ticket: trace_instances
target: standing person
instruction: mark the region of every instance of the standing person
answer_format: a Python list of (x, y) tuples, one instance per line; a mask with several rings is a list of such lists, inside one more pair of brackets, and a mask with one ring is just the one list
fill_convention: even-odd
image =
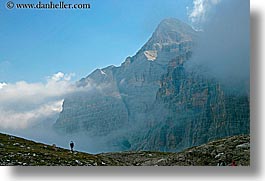
[(70, 148), (73, 153), (74, 144), (72, 140), (70, 143)]

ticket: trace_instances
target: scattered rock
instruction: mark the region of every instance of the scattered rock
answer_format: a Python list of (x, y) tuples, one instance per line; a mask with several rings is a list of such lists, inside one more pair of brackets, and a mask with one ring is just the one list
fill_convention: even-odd
[(185, 161), (186, 160), (184, 156), (182, 154), (179, 158), (178, 156), (178, 161)]
[(249, 149), (250, 147), (250, 143), (242, 143), (244, 144), (237, 145), (236, 148), (238, 148)]
[[(190, 165), (199, 166), (207, 165), (212, 166), (216, 166), (220, 160), (224, 161), (228, 165), (232, 163), (232, 159), (236, 161), (237, 165), (248, 166), (250, 165), (250, 136), (236, 136), (214, 141), (204, 145), (193, 147), (178, 153), (141, 151), (134, 152), (134, 151), (111, 153), (104, 153), (95, 155), (79, 152), (75, 152), (74, 154), (70, 154), (68, 149), (57, 148), (61, 151), (56, 152), (50, 149), (45, 149), (44, 144), (37, 144), (34, 142), (19, 138), (15, 138), (8, 142), (9, 136), (0, 135), (0, 139), (3, 146), (0, 147), (0, 165), (24, 165), (31, 166), (35, 165), (66, 166), (76, 165), (97, 166), (102, 165), (110, 166), (108, 165), (125, 166), (174, 166), (192, 166)], [(22, 146), (26, 146), (32, 149), (25, 150)], [(221, 147), (224, 151), (222, 152), (217, 152)]]
[(223, 153), (219, 153), (219, 154), (215, 156), (215, 158), (219, 158), (223, 155), (225, 154)]
[(156, 162), (159, 163), (166, 160), (167, 159), (162, 159), (164, 158), (160, 159)]

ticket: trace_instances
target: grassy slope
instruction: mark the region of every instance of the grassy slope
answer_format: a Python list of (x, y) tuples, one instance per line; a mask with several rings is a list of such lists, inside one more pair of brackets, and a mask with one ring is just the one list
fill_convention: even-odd
[(47, 145), (4, 134), (0, 134), (0, 165), (29, 165), (33, 166), (37, 165), (62, 166), (118, 166), (125, 165), (129, 166), (133, 165), (148, 166), (146, 165), (155, 166), (153, 165), (162, 166), (172, 166), (176, 165), (181, 166), (197, 165), (201, 166), (205, 165), (216, 166), (219, 160), (223, 160), (229, 165), (234, 159), (238, 165), (246, 166), (250, 165), (250, 138), (248, 135), (244, 136), (236, 136), (215, 141), (196, 147), (191, 148), (178, 153), (148, 152), (148, 151), (107, 153), (94, 155), (86, 153), (78, 152), (72, 153), (68, 150)]
[(120, 163), (110, 158), (99, 156), (101, 155), (93, 155), (85, 153), (80, 152), (76, 152), (72, 153), (68, 150), (61, 148), (54, 147), (49, 145), (42, 144), (16, 137), (3, 134), (0, 134), (0, 165), (29, 165), (33, 166), (38, 165), (51, 165), (55, 166), (59, 165), (64, 166), (79, 166), (83, 165), (87, 166), (106, 165), (120, 165)]

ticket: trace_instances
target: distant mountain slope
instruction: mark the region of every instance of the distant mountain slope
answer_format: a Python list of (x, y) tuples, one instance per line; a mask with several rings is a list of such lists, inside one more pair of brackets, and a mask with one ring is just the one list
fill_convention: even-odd
[(23, 166), (38, 166), (36, 165), (45, 166), (217, 166), (220, 160), (227, 165), (231, 164), (233, 160), (239, 166), (250, 166), (250, 137), (246, 135), (244, 136), (237, 136), (226, 138), (196, 147), (191, 148), (179, 153), (141, 151), (137, 152), (128, 152), (104, 153), (95, 155), (79, 152), (70, 153), (69, 150), (64, 149), (27, 140), (9, 135), (0, 134), (0, 165), (12, 166), (16, 165)]
[(186, 24), (176, 19), (171, 18), (164, 20), (160, 23), (151, 37), (145, 45), (132, 57), (127, 57), (120, 67), (111, 66), (101, 69), (96, 70), (86, 77), (77, 82), (77, 86), (87, 88), (87, 91), (66, 97), (63, 106), (63, 110), (55, 124), (55, 128), (66, 133), (73, 133), (81, 131), (85, 131), (91, 133), (91, 135), (107, 135), (124, 127), (133, 126), (138, 122), (143, 122), (146, 118), (147, 111), (155, 100), (157, 92), (160, 86), (160, 82), (161, 76), (167, 72), (167, 66), (170, 61), (180, 55), (191, 51), (193, 39), (196, 39), (196, 31)]
[(205, 75), (198, 66), (191, 64), (197, 60), (192, 58), (192, 53), (198, 39), (199, 33), (186, 24), (176, 19), (164, 19), (158, 26), (146, 44), (132, 57), (128, 57), (119, 67), (111, 66), (96, 70), (86, 77), (77, 82), (77, 86), (83, 88), (84, 92), (79, 92), (65, 98), (63, 105), (63, 109), (54, 125), (55, 129), (63, 134), (69, 134), (85, 132), (88, 137), (94, 139), (102, 138), (104, 150), (112, 151), (137, 150), (180, 151), (187, 148), (203, 144), (224, 137), (250, 133), (250, 116), (249, 93), (243, 89), (230, 88), (223, 84), (212, 75)]

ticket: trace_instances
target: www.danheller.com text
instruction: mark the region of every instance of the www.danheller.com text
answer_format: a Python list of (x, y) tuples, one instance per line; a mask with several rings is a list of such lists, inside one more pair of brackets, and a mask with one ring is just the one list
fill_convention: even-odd
[(40, 1), (37, 3), (14, 3), (13, 1), (9, 1), (6, 3), (6, 7), (9, 9), (14, 9), (12, 8), (21, 9), (90, 9), (91, 7), (90, 3), (76, 3), (74, 4), (70, 3), (66, 3), (63, 1), (55, 2), (51, 1), (47, 3), (44, 3)]

